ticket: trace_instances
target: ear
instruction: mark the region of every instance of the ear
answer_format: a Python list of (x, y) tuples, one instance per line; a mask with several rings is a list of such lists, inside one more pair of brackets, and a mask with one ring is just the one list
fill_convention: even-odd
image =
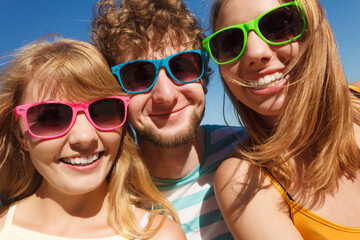
[(204, 93), (206, 95), (208, 91), (208, 88), (207, 87), (203, 87)]
[(25, 151), (29, 151), (29, 150), (26, 144), (25, 138), (23, 134), (20, 129), (20, 127), (17, 127), (15, 130), (15, 135), (20, 144), (22, 149)]

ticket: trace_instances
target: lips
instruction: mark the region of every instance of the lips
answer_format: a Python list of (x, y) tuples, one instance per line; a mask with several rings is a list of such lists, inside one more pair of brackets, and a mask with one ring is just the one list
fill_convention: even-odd
[(149, 116), (153, 117), (157, 117), (161, 118), (166, 117), (170, 117), (176, 115), (178, 115), (182, 110), (186, 108), (187, 107), (183, 107), (181, 108), (177, 108), (179, 109), (165, 112), (159, 112), (150, 114)]
[(98, 160), (102, 154), (101, 153), (98, 153), (94, 154), (86, 156), (70, 157), (66, 158), (62, 158), (59, 160), (67, 164), (79, 166), (86, 166)]

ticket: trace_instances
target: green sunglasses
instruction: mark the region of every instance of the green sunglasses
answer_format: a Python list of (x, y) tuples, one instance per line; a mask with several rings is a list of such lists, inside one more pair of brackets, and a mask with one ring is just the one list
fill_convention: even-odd
[(255, 19), (246, 23), (232, 26), (221, 29), (203, 40), (203, 45), (206, 51), (208, 51), (212, 59), (219, 65), (231, 63), (235, 61), (241, 57), (245, 50), (248, 38), (248, 32), (253, 29), (259, 37), (268, 44), (275, 45), (283, 45), (295, 40), (302, 36), (305, 30), (306, 24), (305, 14), (302, 7), (298, 1), (293, 1), (278, 6), (266, 12)]

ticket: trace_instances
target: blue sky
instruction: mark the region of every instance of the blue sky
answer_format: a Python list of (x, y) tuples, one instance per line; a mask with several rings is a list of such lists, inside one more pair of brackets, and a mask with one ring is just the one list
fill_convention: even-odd
[[(89, 41), (90, 25), (92, 18), (92, 7), (98, 1), (94, 0), (23, 0), (0, 0), (0, 20), (1, 24), (0, 47), (0, 57), (10, 54), (15, 49), (20, 47), (37, 39), (41, 36), (54, 32), (61, 33), (63, 36), (85, 41)], [(342, 3), (337, 0), (320, 0), (326, 10), (331, 25), (334, 31), (339, 48), (344, 69), (349, 83), (360, 80), (360, 19), (358, 16), (360, 5), (360, 0), (347, 0)], [(209, 91), (206, 97), (207, 103), (205, 117), (202, 123), (220, 124), (224, 124), (222, 111), (223, 107), (223, 88), (219, 79), (218, 72), (215, 71), (209, 86)], [(210, 1), (202, 0), (185, 0), (188, 6), (200, 19), (204, 28), (209, 27), (208, 14), (210, 10)], [(237, 125), (236, 121), (234, 120), (230, 101), (226, 99), (225, 104), (226, 118), (231, 125)], [(213, 69), (217, 71), (217, 66), (213, 65)], [(1, 62), (5, 62), (3, 58)]]

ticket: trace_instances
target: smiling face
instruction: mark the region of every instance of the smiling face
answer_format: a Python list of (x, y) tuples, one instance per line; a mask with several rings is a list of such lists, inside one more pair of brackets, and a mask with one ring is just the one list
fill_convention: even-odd
[[(88, 120), (83, 112), (79, 112), (77, 116), (75, 124), (67, 134), (58, 138), (47, 140), (42, 140), (31, 136), (27, 131), (24, 120), (21, 116), (19, 122), (22, 137), (20, 139), (23, 147), (28, 153), (33, 164), (37, 170), (43, 177), (41, 188), (49, 194), (69, 194), (73, 195), (80, 194), (85, 194), (95, 190), (102, 186), (106, 186), (106, 178), (114, 162), (117, 155), (121, 140), (122, 132), (122, 128), (107, 132), (102, 132), (94, 128)], [(34, 89), (38, 89), (38, 86), (32, 80), (24, 90), (20, 104), (28, 104), (42, 101), (44, 99), (39, 99), (38, 94)], [(59, 96), (55, 98), (47, 96), (49, 100), (56, 101), (67, 100)]]
[[(131, 102), (128, 109), (129, 119), (136, 130), (138, 136), (141, 141), (146, 140), (157, 146), (165, 148), (171, 148), (190, 143), (194, 138), (198, 129), (203, 116), (205, 104), (205, 96), (201, 81), (185, 84), (178, 83), (172, 80), (166, 69), (162, 67), (159, 72), (157, 80), (153, 88), (146, 92), (131, 95)], [(169, 47), (165, 51), (153, 52), (148, 52), (144, 58), (151, 59), (161, 59), (170, 56), (180, 51), (191, 50), (189, 49), (179, 49), (178, 51), (173, 48)]]
[[(237, 99), (250, 108), (260, 114), (270, 121), (275, 120), (282, 112), (287, 101), (288, 88), (286, 87), (293, 77), (288, 74), (283, 73), (288, 63), (299, 53), (299, 42), (295, 41), (287, 44), (278, 46), (270, 45), (263, 41), (254, 31), (249, 31), (246, 48), (242, 56), (236, 61), (232, 63), (221, 65), (220, 69), (225, 82)], [(249, 22), (265, 12), (281, 4), (276, 0), (255, 0), (251, 1), (243, 0), (230, 0), (225, 3), (224, 7), (221, 11), (217, 24), (217, 30), (234, 25)], [(248, 83), (252, 87), (246, 87), (238, 85), (235, 81), (240, 79)]]

